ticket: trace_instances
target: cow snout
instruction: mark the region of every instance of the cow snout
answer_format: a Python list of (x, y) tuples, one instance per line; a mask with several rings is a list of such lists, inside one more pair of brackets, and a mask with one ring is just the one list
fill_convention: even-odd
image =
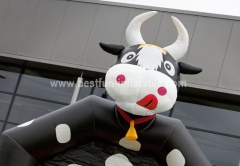
[(177, 92), (176, 86), (174, 82), (170, 77), (165, 74), (155, 70), (147, 70), (143, 67), (129, 64), (119, 64), (110, 68), (106, 73), (105, 86), (108, 93), (116, 102), (120, 108), (125, 109), (132, 110), (130, 109), (135, 109), (134, 114), (143, 115), (152, 114), (153, 111), (160, 112), (167, 110), (165, 109), (170, 109), (176, 100)]

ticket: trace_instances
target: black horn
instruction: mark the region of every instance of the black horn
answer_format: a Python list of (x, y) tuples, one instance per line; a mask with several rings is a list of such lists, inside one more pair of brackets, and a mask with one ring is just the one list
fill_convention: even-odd
[(101, 42), (99, 44), (102, 49), (107, 52), (114, 55), (118, 55), (122, 52), (121, 51), (125, 49), (125, 47), (121, 45), (113, 44), (108, 44)]
[(202, 72), (202, 68), (196, 67), (189, 64), (183, 62), (179, 62), (178, 64), (180, 69), (180, 73), (185, 74), (197, 74), (201, 72)]

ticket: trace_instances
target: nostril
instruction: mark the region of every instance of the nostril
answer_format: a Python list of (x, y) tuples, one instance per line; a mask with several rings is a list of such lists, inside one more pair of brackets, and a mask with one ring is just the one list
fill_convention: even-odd
[(158, 94), (162, 96), (163, 96), (167, 93), (167, 89), (166, 88), (162, 86), (163, 87), (159, 87), (158, 90)]
[(121, 84), (125, 82), (125, 76), (123, 74), (119, 74), (121, 75), (118, 75), (116, 79), (119, 84)]

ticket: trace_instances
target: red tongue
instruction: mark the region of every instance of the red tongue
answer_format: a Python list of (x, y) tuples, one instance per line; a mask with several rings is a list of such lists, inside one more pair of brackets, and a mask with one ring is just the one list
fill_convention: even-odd
[(157, 107), (158, 101), (155, 95), (151, 94), (150, 94), (146, 96), (137, 102), (137, 104), (141, 106), (150, 110), (153, 110)]

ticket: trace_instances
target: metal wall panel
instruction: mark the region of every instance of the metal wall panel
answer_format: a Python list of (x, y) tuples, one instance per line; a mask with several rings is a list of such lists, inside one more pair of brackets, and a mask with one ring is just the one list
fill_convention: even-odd
[[(161, 47), (165, 47), (169, 45), (170, 45), (176, 41), (178, 34), (176, 29), (172, 21), (171, 16), (175, 16), (177, 18), (183, 23), (187, 30), (189, 35), (190, 41), (191, 43), (191, 41), (196, 23), (197, 19), (197, 16), (180, 14), (174, 13), (169, 13), (165, 12), (163, 16), (162, 20), (158, 34), (156, 41), (156, 44)], [(185, 61), (187, 56), (187, 54), (180, 60), (178, 61)]]
[(230, 39), (227, 50), (220, 77), (218, 85), (218, 87), (222, 87), (223, 88), (236, 90), (240, 91), (240, 80), (239, 73), (238, 73), (240, 70), (240, 37), (240, 21), (235, 21), (233, 27)]
[(69, 5), (61, 27), (55, 47), (52, 57), (52, 60), (66, 62), (76, 64), (80, 64), (80, 62), (83, 56), (91, 30), (92, 25), (97, 11), (98, 5), (96, 4), (85, 3), (75, 2), (69, 2)]
[(189, 52), (187, 59), (187, 62), (193, 65), (195, 65), (203, 68), (203, 72), (199, 74), (194, 76), (190, 76), (184, 75), (183, 79), (190, 83), (194, 83), (202, 85), (206, 85), (215, 87), (217, 84), (221, 69), (229, 38), (233, 22), (233, 21), (229, 20), (213, 18), (205, 17), (199, 17), (197, 23), (192, 40), (190, 47)]
[[(98, 45), (99, 42), (114, 43), (126, 45), (125, 36), (125, 31), (127, 26), (133, 17), (149, 10), (115, 6), (60, 0), (0, 0), (0, 49), (1, 55), (16, 58), (20, 55), (25, 55), (19, 58), (24, 59), (28, 60), (54, 64), (58, 64), (66, 66), (104, 72), (109, 68), (116, 57), (105, 52)], [(216, 18), (166, 12), (160, 12), (144, 23), (141, 30), (144, 40), (148, 43), (152, 43), (164, 47), (174, 42), (177, 37), (177, 32), (170, 17), (172, 15), (180, 19), (186, 27), (189, 33), (191, 43), (190, 44), (189, 53), (181, 60), (203, 68), (203, 72), (195, 76), (184, 76), (183, 78), (193, 87), (219, 91), (229, 93), (235, 93), (240, 92), (240, 79), (232, 74), (239, 69), (238, 64), (240, 55), (238, 56), (240, 41), (240, 36), (239, 31), (240, 25), (240, 21), (236, 21), (233, 27), (233, 31), (230, 39), (230, 34), (233, 23), (233, 20), (221, 19)], [(229, 37), (230, 41), (228, 46)]]
[(6, 13), (2, 27), (0, 31), (0, 52), (2, 52), (21, 55), (20, 54), (22, 49), (25, 41), (26, 40), (28, 31), (38, 3), (38, 0), (12, 0), (10, 3)]
[(8, 6), (10, 2), (10, 0), (0, 0), (0, 30), (2, 25), (7, 9), (8, 9)]
[[(163, 12), (160, 12), (158, 13), (149, 19), (145, 21), (142, 25), (141, 30), (142, 36), (145, 42), (150, 44), (154, 44), (157, 36), (158, 31), (160, 24), (162, 18)], [(128, 46), (126, 42), (125, 31), (128, 25), (133, 18), (138, 15), (148, 11), (149, 10), (137, 9), (131, 9), (129, 14), (126, 26), (124, 30), (124, 33), (122, 39), (121, 44), (125, 46)]]
[(99, 42), (111, 43), (119, 44), (121, 41), (128, 15), (130, 9), (128, 8), (103, 5), (99, 5), (99, 6), (95, 20), (93, 26), (88, 43), (86, 49), (84, 56), (82, 60), (81, 64), (85, 66), (90, 66), (98, 68), (108, 69), (116, 58), (116, 56), (108, 54), (101, 49), (99, 45)]
[(51, 0), (40, 0), (39, 3), (36, 13), (34, 17), (26, 43), (22, 52), (22, 55), (27, 56), (34, 57), (42, 59), (50, 59), (57, 37), (61, 24), (63, 18), (67, 7), (68, 3), (67, 1)]

